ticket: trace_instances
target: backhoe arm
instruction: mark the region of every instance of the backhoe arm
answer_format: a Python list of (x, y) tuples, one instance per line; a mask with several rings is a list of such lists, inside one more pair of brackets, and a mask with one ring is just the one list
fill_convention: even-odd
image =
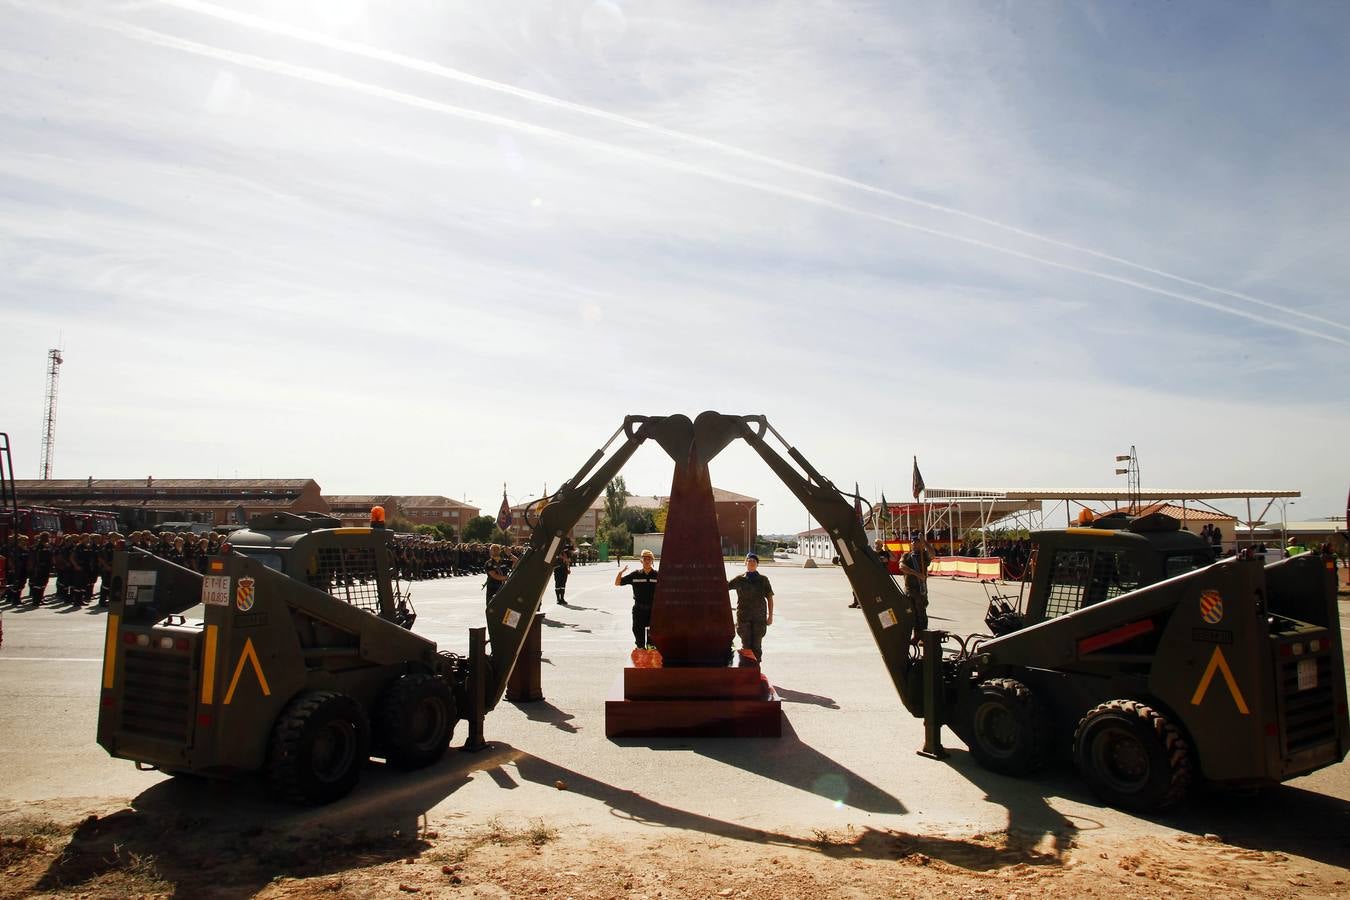
[[(492, 710), (501, 699), (552, 572), (554, 560), (567, 535), (640, 446), (659, 426), (664, 417), (627, 416), (622, 425), (604, 446), (595, 452), (579, 471), (552, 495), (539, 501), (541, 508), (528, 546), (513, 568), (511, 575), (488, 604), (486, 613), (490, 651), (489, 675), (485, 693), (486, 710)], [(622, 434), (625, 441), (597, 468), (608, 449)]]
[[(761, 457), (828, 533), (834, 545), (894, 684), (902, 700), (911, 711), (920, 708), (918, 667), (910, 655), (914, 618), (913, 606), (870, 545), (865, 531), (854, 509), (837, 487), (820, 473), (768, 423), (764, 416), (743, 416), (741, 420), (741, 436)], [(786, 449), (790, 462), (769, 444), (766, 438), (771, 433)]]

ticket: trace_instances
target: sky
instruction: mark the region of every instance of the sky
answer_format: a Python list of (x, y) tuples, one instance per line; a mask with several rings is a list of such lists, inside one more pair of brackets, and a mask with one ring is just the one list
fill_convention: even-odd
[[(513, 503), (567, 480), (630, 414), (761, 414), (840, 487), (905, 499), (915, 456), (931, 488), (1125, 488), (1113, 458), (1136, 445), (1145, 489), (1299, 489), (1293, 520), (1339, 515), (1350, 481), (1350, 253), (1350, 7), (1342, 3), (869, 3), (372, 0), (51, 2), (0, 0), (0, 429), (9, 433), (18, 477), (39, 473), (47, 350), (62, 347), (54, 477), (314, 477), (326, 493), (444, 494), (496, 511), (504, 485)], [(711, 466), (715, 484), (760, 499), (760, 531), (793, 533), (810, 525), (807, 514), (748, 447), (733, 444)], [(673, 464), (655, 445), (642, 447), (623, 473), (634, 493), (667, 494)]]

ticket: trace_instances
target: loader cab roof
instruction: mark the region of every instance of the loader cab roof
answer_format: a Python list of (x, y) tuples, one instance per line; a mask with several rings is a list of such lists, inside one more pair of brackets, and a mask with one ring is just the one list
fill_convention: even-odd
[(1087, 525), (1034, 532), (1030, 536), (1033, 543), (1042, 546), (1072, 545), (1086, 548), (1099, 545), (1142, 551), (1179, 552), (1211, 550), (1210, 544), (1199, 535), (1183, 530), (1178, 519), (1159, 513), (1134, 518), (1123, 513), (1113, 513), (1099, 517)]

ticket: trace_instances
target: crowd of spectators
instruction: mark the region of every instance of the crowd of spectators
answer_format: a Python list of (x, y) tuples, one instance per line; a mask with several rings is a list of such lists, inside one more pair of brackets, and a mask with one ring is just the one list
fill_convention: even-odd
[(982, 557), (997, 557), (1002, 561), (1004, 579), (1020, 580), (1030, 558), (1031, 548), (1030, 540), (1026, 538), (1012, 540), (999, 538), (981, 542), (978, 535), (968, 535), (963, 539), (953, 541), (951, 529), (941, 528), (924, 532), (917, 530), (907, 533), (901, 532), (894, 535), (893, 540), (911, 542), (925, 536), (939, 556)]

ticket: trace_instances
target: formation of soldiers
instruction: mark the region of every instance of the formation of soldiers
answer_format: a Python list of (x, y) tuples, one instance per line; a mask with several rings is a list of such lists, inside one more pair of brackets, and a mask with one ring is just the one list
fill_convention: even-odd
[[(485, 575), (488, 567), (490, 543), (461, 543), (433, 540), (419, 536), (399, 535), (392, 539), (396, 571), (399, 578), (409, 581), (462, 576)], [(504, 557), (519, 558), (527, 549), (522, 545), (501, 545)], [(572, 564), (583, 564), (592, 560), (585, 558), (577, 551), (573, 551)]]
[[(6, 559), (3, 599), (5, 603), (39, 605), (48, 600), (80, 606), (93, 602), (97, 587), (98, 606), (107, 606), (114, 551), (136, 547), (198, 572), (206, 573), (208, 558), (217, 554), (228, 538), (220, 533), (160, 532), (145, 530), (128, 534), (56, 534), (42, 532), (31, 538), (22, 535), (5, 551)], [(450, 577), (486, 575), (490, 544), (440, 541), (419, 536), (398, 534), (391, 539), (396, 576), (407, 581)], [(503, 548), (509, 557), (517, 558), (524, 553), (525, 546)], [(577, 564), (592, 561), (579, 552), (571, 559)]]
[[(55, 578), (55, 588), (52, 596), (59, 602), (83, 606), (92, 601), (95, 584), (100, 584), (99, 605), (107, 604), (106, 576), (111, 574), (112, 554), (118, 547), (119, 536), (99, 534), (78, 534), (54, 535), (44, 531), (31, 538), (20, 535), (6, 553), (4, 602), (18, 606), (25, 602), (40, 606), (47, 598), (47, 589)], [(26, 586), (28, 590), (27, 599), (23, 595)]]
[[(218, 553), (224, 537), (217, 533), (205, 534), (143, 531), (124, 535), (117, 533), (62, 534), (54, 536), (44, 531), (30, 538), (21, 534), (6, 553), (4, 602), (15, 605), (26, 603), (38, 606), (50, 597), (57, 602), (83, 606), (93, 601), (97, 583), (98, 606), (107, 606), (114, 551), (138, 548), (204, 574), (209, 557)], [(48, 596), (47, 590), (54, 585), (54, 591)]]

